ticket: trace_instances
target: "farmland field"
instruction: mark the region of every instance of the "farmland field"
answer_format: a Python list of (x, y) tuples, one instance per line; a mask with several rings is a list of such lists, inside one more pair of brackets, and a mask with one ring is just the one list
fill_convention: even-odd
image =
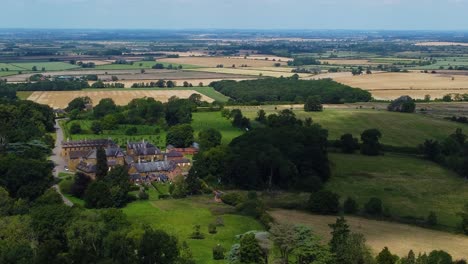
[[(430, 230), (402, 224), (380, 221), (371, 220), (355, 217), (347, 216), (347, 221), (350, 226), (351, 231), (365, 235), (367, 242), (371, 247), (375, 255), (385, 247), (389, 247), (392, 253), (396, 254), (402, 257), (407, 255), (411, 248), (417, 256), (419, 252), (423, 253), (441, 249), (447, 251), (455, 258), (465, 258), (468, 245), (468, 238), (465, 236)], [(336, 216), (326, 216), (314, 215), (303, 212), (288, 210), (275, 210), (270, 213), (277, 221), (291, 223), (306, 225), (311, 227), (314, 232), (327, 242), (331, 238), (329, 224), (336, 222)]]
[(202, 67), (207, 67), (211, 68), (221, 64), (225, 67), (231, 67), (232, 65), (236, 65), (236, 67), (240, 67), (242, 65), (246, 65), (249, 67), (273, 67), (275, 63), (281, 63), (282, 65), (286, 65), (286, 62), (282, 62), (266, 60), (256, 60), (240, 58), (216, 57), (182, 57), (178, 58), (167, 58), (158, 60), (158, 62), (163, 62), (175, 64), (185, 64), (194, 65)]
[(468, 43), (452, 42), (421, 42), (414, 45), (418, 46), (468, 46)]
[[(326, 109), (322, 112), (305, 112), (301, 110), (295, 111), (296, 115), (301, 118), (311, 117), (315, 123), (320, 124), (329, 131), (329, 139), (339, 139), (340, 136), (346, 133), (351, 133), (357, 137), (366, 129), (375, 128), (379, 129), (383, 135), (381, 142), (385, 144), (397, 146), (416, 146), (422, 143), (426, 139), (442, 139), (454, 132), (456, 128), (462, 128), (468, 132), (468, 125), (432, 118), (416, 114), (405, 114), (390, 112), (383, 110), (343, 109)], [(236, 107), (242, 110), (243, 114), (252, 119), (255, 117), (260, 107), (250, 107), (248, 108)], [(266, 106), (265, 110), (267, 114), (275, 112), (272, 106)]]
[(354, 87), (362, 88), (371, 92), (374, 98), (378, 99), (391, 100), (395, 99), (402, 95), (408, 95), (417, 99), (423, 99), (426, 94), (430, 94), (432, 98), (440, 98), (449, 93), (468, 93), (468, 76), (464, 76), (444, 74), (431, 74), (414, 72), (408, 73), (383, 73), (355, 76), (341, 76), (333, 78), (336, 81)]
[(97, 65), (95, 69), (100, 70), (112, 70), (133, 69), (151, 69), (154, 65), (158, 63), (162, 64), (166, 67), (170, 64), (174, 67), (178, 67), (180, 64), (184, 69), (195, 68), (198, 66), (181, 63), (168, 63), (158, 60), (156, 61), (137, 61), (132, 64), (113, 64)]
[(385, 63), (374, 62), (370, 60), (362, 59), (329, 59), (325, 60), (320, 60), (320, 62), (325, 63), (327, 63), (331, 65), (376, 65), (383, 64)]
[[(187, 98), (197, 91), (191, 90), (152, 90), (148, 89), (142, 90), (134, 89), (136, 90), (126, 89), (122, 89), (118, 90), (114, 89), (94, 91), (93, 90), (89, 91), (84, 90), (78, 91), (45, 91), (35, 92), (27, 98), (30, 100), (39, 103), (48, 105), (54, 108), (65, 108), (71, 100), (77, 97), (89, 96), (95, 105), (103, 98), (112, 98), (117, 105), (125, 105), (135, 98), (152, 97), (159, 101), (166, 102), (170, 97), (175, 96), (182, 98)], [(209, 102), (215, 101), (202, 93), (202, 100)]]
[[(17, 69), (23, 71), (32, 71), (32, 67), (36, 66), (38, 70), (38, 73), (41, 73), (42, 68), (44, 67), (46, 71), (59, 71), (72, 69), (77, 68), (80, 66), (69, 64), (70, 63), (58, 62), (32, 62), (26, 63), (20, 62), (22, 63), (11, 63), (7, 64), (16, 67), (13, 69)], [(12, 70), (11, 66), (9, 70)]]
[[(254, 76), (279, 77), (283, 76), (284, 77), (289, 77), (295, 74), (290, 71), (293, 69), (289, 69), (289, 71), (285, 71), (284, 68), (278, 68), (278, 71), (273, 71), (271, 66), (265, 69), (259, 68), (251, 68), (253, 69), (245, 68), (225, 68), (203, 68), (193, 69), (193, 71), (208, 72), (220, 73), (229, 74), (243, 75)], [(304, 78), (314, 76), (311, 74), (307, 74), (299, 73), (299, 78)]]

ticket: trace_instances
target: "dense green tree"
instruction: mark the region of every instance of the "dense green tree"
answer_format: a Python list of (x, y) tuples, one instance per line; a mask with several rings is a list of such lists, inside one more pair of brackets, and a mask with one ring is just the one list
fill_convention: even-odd
[(453, 263), (452, 256), (446, 252), (442, 250), (433, 250), (428, 256), (428, 264), (451, 264)]
[(193, 128), (188, 124), (180, 124), (182, 125), (177, 125), (169, 128), (166, 138), (166, 144), (175, 146), (176, 147), (187, 147), (191, 146), (194, 141)]
[(96, 154), (96, 179), (100, 180), (101, 179), (102, 179), (107, 175), (109, 168), (107, 161), (107, 157), (106, 152), (104, 148), (101, 147), (97, 149)]
[(257, 122), (264, 123), (266, 122), (266, 112), (262, 109), (260, 109), (257, 113), (257, 117), (255, 119)]
[(117, 107), (113, 99), (109, 98), (103, 98), (105, 99), (101, 99), (99, 103), (93, 108), (93, 114), (95, 118), (101, 118), (109, 114), (114, 114), (117, 108)]
[(436, 140), (425, 140), (424, 144), (420, 146), (421, 151), (427, 159), (428, 159), (435, 162), (439, 161), (441, 157), (441, 147), (438, 141)]
[(354, 214), (358, 212), (359, 208), (359, 206), (356, 200), (355, 200), (350, 197), (348, 197), (345, 201), (343, 207), (343, 209), (345, 214)]
[(376, 258), (377, 264), (394, 264), (398, 261), (399, 257), (397, 255), (393, 255), (387, 247), (385, 247), (377, 256)]
[(85, 192), (84, 198), (85, 202), (85, 207), (90, 208), (108, 208), (113, 206), (113, 202), (111, 198), (111, 194), (109, 189), (107, 185), (102, 181), (98, 180), (99, 181), (95, 181), (88, 185), (88, 187)]
[(374, 198), (370, 198), (369, 201), (365, 204), (364, 209), (367, 214), (371, 215), (378, 216), (382, 215), (383, 211), (383, 207), (382, 202), (379, 198), (372, 197)]
[(102, 133), (103, 132), (102, 123), (99, 121), (93, 121), (91, 124), (91, 129), (94, 134), (98, 135)]
[(80, 198), (82, 198), (89, 184), (91, 183), (92, 179), (88, 176), (82, 173), (78, 172), (77, 172), (74, 177), (74, 181), (70, 189), (70, 193), (74, 196)]
[(312, 212), (316, 213), (325, 214), (335, 214), (339, 212), (339, 195), (336, 194), (332, 192), (325, 190), (321, 190), (319, 191), (311, 194), (309, 201), (309, 208)]
[(352, 134), (345, 134), (341, 136), (340, 141), (340, 146), (343, 153), (347, 153), (349, 154), (354, 153), (358, 148), (359, 150), (359, 144), (358, 139), (353, 137)]
[(380, 154), (381, 146), (379, 142), (379, 140), (382, 136), (382, 135), (379, 130), (375, 129), (369, 129), (364, 131), (361, 135), (362, 144), (361, 149), (361, 153), (365, 155), (374, 156), (378, 155)]
[(304, 106), (304, 111), (309, 112), (316, 112), (323, 111), (323, 108), (320, 96), (308, 96), (306, 100)]
[(82, 129), (79, 123), (72, 123), (70, 127), (70, 133), (73, 134), (78, 134), (82, 132)]
[(107, 186), (109, 190), (110, 194), (110, 199), (111, 197), (113, 207), (123, 207), (127, 203), (128, 199), (128, 193), (130, 190), (130, 185), (128, 172), (128, 168), (124, 166), (118, 165), (111, 169), (108, 173), (104, 178), (103, 181)]
[(344, 217), (340, 217), (336, 220), (335, 224), (331, 224), (328, 226), (332, 229), (331, 233), (332, 237), (329, 244), (330, 244), (330, 248), (333, 253), (337, 253), (338, 249), (344, 247), (345, 244), (349, 237), (351, 232), (347, 223)]
[(167, 124), (171, 126), (179, 124), (186, 124), (191, 122), (192, 120), (193, 103), (187, 99), (180, 99), (176, 97), (171, 97), (165, 105), (166, 111), (166, 120)]
[(239, 251), (240, 259), (241, 263), (265, 263), (264, 255), (262, 249), (259, 244), (255, 237), (255, 234), (251, 233), (248, 233), (243, 235), (240, 240), (240, 247)]
[(357, 234), (351, 233), (343, 245), (340, 245), (336, 253), (336, 257), (337, 263), (348, 264), (374, 264), (374, 258), (370, 249), (366, 244), (366, 240), (362, 234)]
[(114, 130), (118, 128), (118, 120), (115, 114), (109, 114), (100, 119), (101, 125), (103, 130)]
[(87, 97), (79, 97), (75, 98), (71, 101), (69, 103), (66, 109), (64, 109), (68, 112), (70, 112), (73, 110), (84, 111), (82, 110), (86, 109), (86, 105), (92, 103), (92, 102), (90, 98), (86, 96)]
[(215, 185), (224, 175), (227, 150), (225, 146), (218, 146), (205, 151), (199, 153), (194, 156), (195, 161), (190, 169), (189, 174), (195, 178), (193, 179), (202, 179)]
[(208, 128), (199, 132), (198, 137), (198, 142), (200, 145), (200, 149), (201, 151), (205, 151), (217, 146), (221, 145), (222, 134), (217, 130), (212, 128)]
[(73, 210), (69, 207), (63, 204), (52, 204), (50, 205), (43, 205), (32, 208), (31, 213), (31, 225), (34, 234), (38, 241), (55, 240), (59, 241), (63, 244), (66, 242), (65, 231), (70, 222), (74, 215)]
[(170, 264), (175, 263), (179, 255), (179, 251), (177, 239), (176, 237), (168, 235), (168, 234), (161, 230), (154, 230), (150, 228), (146, 228), (143, 234), (138, 247), (138, 259), (139, 263), (148, 264), (152, 264), (156, 263), (161, 264)]

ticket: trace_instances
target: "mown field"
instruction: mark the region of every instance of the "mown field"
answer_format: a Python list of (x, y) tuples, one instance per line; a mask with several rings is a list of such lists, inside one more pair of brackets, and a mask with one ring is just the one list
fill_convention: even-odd
[(332, 178), (326, 185), (326, 189), (330, 190), (339, 194), (343, 200), (348, 196), (357, 200), (361, 207), (372, 197), (378, 197), (383, 201), (384, 207), (388, 208), (391, 214), (402, 218), (409, 217), (416, 217), (425, 219), (432, 210), (436, 213), (440, 225), (455, 229), (461, 220), (456, 214), (462, 210), (464, 205), (468, 202), (468, 182), (454, 173), (434, 163), (421, 159), (404, 156), (393, 155), (388, 153), (383, 156), (371, 157), (361, 155), (329, 154), (332, 162)]
[(77, 68), (79, 68), (79, 66), (70, 64), (69, 63), (59, 62), (20, 62), (16, 63), (0, 63), (0, 68), (9, 68), (10, 71), (32, 71), (32, 69), (35, 65), (37, 67), (38, 73), (41, 73), (43, 67), (47, 71), (59, 71), (72, 69)]
[[(432, 118), (417, 114), (406, 114), (390, 112), (383, 110), (355, 109), (326, 109), (322, 112), (306, 112), (299, 110), (294, 111), (299, 118), (311, 117), (315, 123), (318, 123), (328, 130), (329, 134), (329, 139), (339, 139), (344, 133), (350, 133), (357, 137), (366, 129), (375, 128), (379, 129), (383, 135), (381, 142), (388, 145), (401, 146), (410, 146), (414, 147), (419, 145), (426, 139), (443, 139), (456, 130), (456, 128), (461, 128), (468, 132), (468, 125)], [(246, 116), (252, 119), (256, 117), (259, 107), (253, 107), (245, 108), (239, 107), (235, 107), (241, 109)], [(267, 114), (275, 112), (274, 106), (265, 106)]]

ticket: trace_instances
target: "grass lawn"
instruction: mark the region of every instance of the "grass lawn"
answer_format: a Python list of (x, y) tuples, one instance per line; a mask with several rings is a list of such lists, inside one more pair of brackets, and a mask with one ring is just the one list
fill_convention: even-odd
[[(326, 109), (322, 112), (313, 112), (295, 111), (297, 117), (302, 118), (311, 117), (315, 123), (320, 124), (329, 131), (329, 139), (339, 139), (344, 133), (350, 133), (359, 138), (362, 132), (367, 129), (376, 128), (380, 130), (383, 136), (381, 140), (383, 144), (398, 146), (410, 146), (414, 147), (424, 142), (425, 139), (436, 139), (441, 140), (453, 133), (458, 127), (468, 132), (468, 125), (432, 118), (417, 114), (409, 114), (397, 113), (380, 110), (348, 109)], [(258, 109), (254, 109), (244, 110), (240, 108), (246, 116), (252, 119), (256, 117)], [(266, 108), (267, 115), (273, 113), (274, 109)]]
[[(165, 68), (166, 67), (171, 63), (160, 62), (156, 61), (138, 61), (131, 64), (113, 64), (99, 65), (95, 67), (95, 69), (100, 70), (117, 70), (136, 69), (151, 69), (154, 65), (158, 63), (163, 64)], [(198, 66), (185, 64), (172, 64), (174, 68), (180, 65), (182, 65), (183, 69), (188, 69), (199, 68)]]
[(426, 218), (431, 210), (437, 214), (439, 224), (453, 228), (460, 222), (460, 218), (456, 215), (468, 201), (468, 182), (454, 173), (441, 167), (434, 163), (420, 159), (403, 156), (389, 155), (375, 157), (361, 156), (363, 155), (329, 154), (332, 162), (332, 179), (326, 184), (326, 188), (340, 194), (342, 200), (349, 196), (357, 200), (361, 208), (372, 197), (377, 197), (381, 199), (385, 207), (389, 207), (391, 214), (402, 217), (409, 216)]
[[(186, 240), (191, 250), (197, 263), (227, 263), (223, 260), (217, 261), (212, 260), (212, 249), (215, 245), (220, 244), (228, 250), (233, 244), (237, 243), (235, 236), (251, 230), (262, 230), (263, 228), (258, 222), (249, 217), (232, 214), (228, 213), (233, 209), (231, 207), (221, 204), (215, 203), (212, 196), (201, 196), (190, 198), (177, 200), (171, 199), (167, 200), (147, 201), (140, 201), (132, 203), (122, 209), (133, 223), (138, 224), (149, 224), (155, 228), (162, 229), (178, 237), (180, 242)], [(225, 227), (218, 227), (218, 233), (213, 235), (208, 233), (207, 229), (209, 224), (215, 221), (218, 216), (223, 218)], [(205, 235), (205, 239), (201, 240), (193, 240), (188, 238), (193, 231), (193, 225), (201, 225), (201, 230)]]
[(222, 136), (222, 144), (229, 144), (234, 138), (239, 136), (243, 133), (240, 129), (233, 127), (230, 121), (225, 118), (221, 116), (221, 112), (197, 112), (193, 113), (193, 117), (192, 126), (195, 131), (195, 137), (198, 137), (198, 132), (204, 129), (211, 128), (217, 129), (221, 132)]

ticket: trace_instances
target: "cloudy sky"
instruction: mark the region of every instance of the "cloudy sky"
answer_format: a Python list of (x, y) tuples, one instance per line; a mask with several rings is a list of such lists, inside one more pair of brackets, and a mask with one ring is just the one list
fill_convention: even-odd
[(175, 29), (206, 28), (259, 29), (416, 29), (451, 30), (468, 30), (468, 0), (0, 0), (0, 28), (100, 28)]

